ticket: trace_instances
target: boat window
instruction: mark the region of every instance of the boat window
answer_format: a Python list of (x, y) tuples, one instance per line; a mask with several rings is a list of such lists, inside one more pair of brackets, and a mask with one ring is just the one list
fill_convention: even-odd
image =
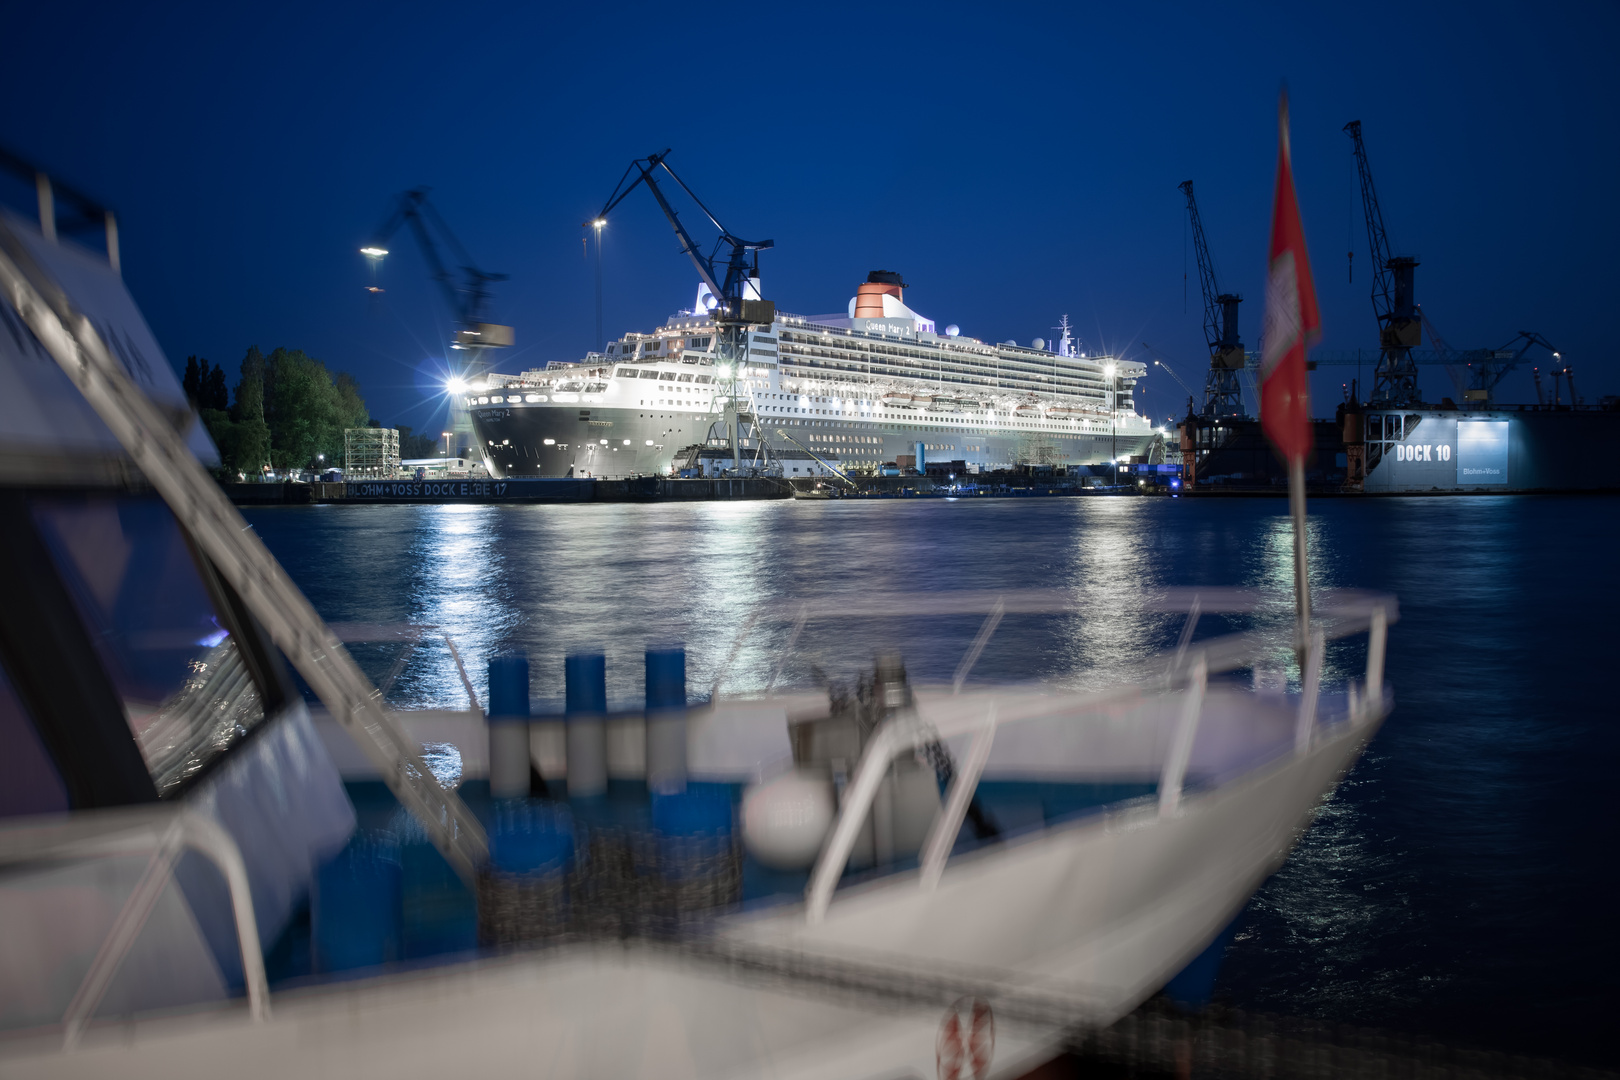
[(191, 548), (166, 505), (155, 496), (98, 494), (40, 497), (30, 503), (40, 533), (85, 622), (106, 671), (123, 702), (127, 719), (159, 795), (171, 794), (265, 718), (261, 695), (229, 623), (206, 586)]
[(679, 374), (678, 381), (685, 383), (693, 382), (694, 378), (694, 375), (690, 373)]
[(659, 378), (659, 373), (657, 370), (649, 369), (645, 369), (640, 371), (640, 377), (644, 379), (655, 379)]
[(674, 381), (676, 378), (676, 373), (667, 371), (660, 374), (659, 378), (666, 381)]
[(625, 378), (634, 378), (638, 377), (637, 370), (632, 368), (619, 368), (616, 373), (618, 377)]
[(0, 745), (5, 746), (5, 768), (0, 780), (0, 818), (34, 814), (66, 811), (70, 808), (66, 787), (25, 706), (14, 690), (4, 664), (0, 664)]

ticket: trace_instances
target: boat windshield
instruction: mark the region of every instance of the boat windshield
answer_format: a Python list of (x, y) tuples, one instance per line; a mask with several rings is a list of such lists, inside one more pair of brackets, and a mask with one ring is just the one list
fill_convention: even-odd
[(3, 780), (0, 784), (0, 819), (15, 816), (67, 811), (69, 804), (66, 787), (25, 705), (16, 692), (4, 663), (0, 661), (0, 744), (5, 747), (6, 758)]
[(236, 743), (265, 718), (261, 695), (227, 621), (199, 570), (197, 558), (167, 506), (155, 496), (106, 493), (46, 495), (30, 500), (34, 520), (95, 644), (99, 657), (124, 704), (125, 714), (159, 794), (173, 794), (210, 761)]

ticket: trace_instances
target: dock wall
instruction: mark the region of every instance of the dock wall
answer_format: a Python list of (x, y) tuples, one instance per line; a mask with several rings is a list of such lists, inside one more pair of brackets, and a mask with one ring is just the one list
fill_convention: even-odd
[(793, 490), (786, 481), (770, 478), (672, 479), (657, 477), (641, 477), (625, 479), (411, 480), (385, 480), (330, 483), (240, 483), (223, 485), (232, 501), (240, 505), (510, 503), (670, 502), (790, 498)]

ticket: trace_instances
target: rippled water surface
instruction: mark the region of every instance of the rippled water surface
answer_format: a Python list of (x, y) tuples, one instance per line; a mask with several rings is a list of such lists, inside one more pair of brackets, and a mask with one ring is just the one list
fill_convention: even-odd
[[(1620, 594), (1620, 501), (1604, 498), (1323, 499), (1312, 505), (1312, 575), (1317, 587), (1351, 586), (1396, 592), (1404, 617), (1392, 631), (1388, 667), (1397, 710), (1287, 863), (1251, 903), (1223, 968), (1220, 992), (1238, 1006), (1391, 1027), (1517, 1051), (1613, 1063), (1605, 1029), (1616, 976), (1617, 817), (1612, 794), (1620, 740), (1612, 680), (1620, 670), (1613, 611)], [(1103, 683), (1176, 636), (1180, 618), (1141, 615), (1133, 604), (1160, 585), (1242, 585), (1277, 590), (1276, 616), (1285, 619), (1292, 573), (1285, 501), (1077, 498), (964, 502), (777, 502), (557, 507), (391, 506), (253, 508), (244, 512), (328, 620), (431, 623), (451, 635), (475, 676), (498, 650), (528, 650), (538, 697), (561, 696), (562, 655), (571, 648), (598, 644), (608, 653), (610, 696), (629, 703), (642, 692), (641, 652), (649, 643), (686, 642), (693, 694), (705, 693), (749, 613), (764, 603), (891, 592), (1044, 586), (1072, 590), (1077, 614), (1059, 619), (1009, 618), (979, 663), (985, 676)], [(809, 625), (784, 681), (805, 684), (820, 670), (846, 677), (883, 646), (900, 648), (916, 678), (949, 678), (978, 619), (908, 619), (900, 608), (893, 619)], [(391, 695), (403, 704), (465, 706), (465, 695), (446, 648), (424, 648)], [(789, 632), (784, 624), (745, 640), (728, 686), (763, 686)], [(356, 648), (369, 670), (386, 671), (388, 655)]]

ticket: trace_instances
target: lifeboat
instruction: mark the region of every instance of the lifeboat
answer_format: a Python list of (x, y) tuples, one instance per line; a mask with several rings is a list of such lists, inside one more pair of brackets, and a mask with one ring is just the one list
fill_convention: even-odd
[(913, 397), (910, 393), (891, 392), (883, 395), (880, 400), (885, 407), (910, 407), (913, 402)]

